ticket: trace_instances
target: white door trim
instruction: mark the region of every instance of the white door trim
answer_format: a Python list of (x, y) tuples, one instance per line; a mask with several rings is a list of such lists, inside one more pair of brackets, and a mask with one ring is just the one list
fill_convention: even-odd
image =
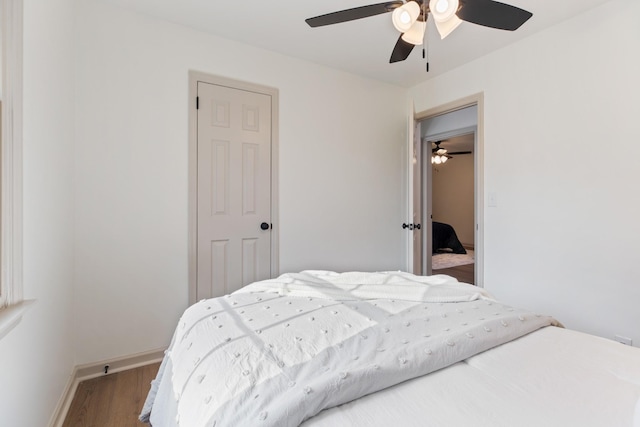
[[(448, 113), (474, 105), (477, 105), (477, 127), (474, 150), (475, 188), (475, 216), (476, 220), (475, 235), (475, 284), (480, 287), (484, 286), (484, 93), (477, 93), (461, 99), (450, 102), (446, 104), (423, 111), (414, 113), (413, 123), (415, 123), (436, 116)], [(408, 198), (410, 203), (409, 212), (414, 212), (414, 202), (420, 203), (420, 201), (414, 201), (410, 194)], [(413, 171), (413, 156), (409, 156), (409, 170)], [(413, 139), (408, 143), (413, 146)], [(412, 148), (409, 153), (414, 153)], [(427, 231), (423, 230), (423, 236)]]
[(3, 0), (0, 5), (1, 36), (2, 76), (1, 128), (0, 159), (1, 164), (0, 193), (0, 261), (1, 265), (0, 286), (0, 310), (6, 306), (20, 303), (23, 298), (23, 205), (23, 55), (23, 0)]
[(271, 273), (273, 278), (279, 275), (279, 250), (278, 181), (278, 143), (279, 133), (278, 129), (279, 117), (278, 109), (279, 103), (278, 90), (274, 88), (236, 80), (195, 71), (189, 71), (189, 80), (188, 115), (189, 123), (188, 186), (188, 270), (189, 292), (189, 304), (196, 303), (197, 277), (197, 166), (198, 162), (197, 151), (197, 113), (196, 102), (198, 82), (201, 82), (269, 95), (272, 101), (271, 148), (271, 219), (273, 227), (271, 237)]

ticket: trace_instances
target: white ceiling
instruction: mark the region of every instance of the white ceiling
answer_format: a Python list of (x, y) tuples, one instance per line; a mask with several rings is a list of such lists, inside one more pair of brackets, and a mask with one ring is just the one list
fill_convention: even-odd
[(303, 21), (307, 18), (349, 8), (382, 2), (383, 0), (150, 0), (97, 0), (101, 2), (116, 5), (158, 18), (266, 49), (389, 83), (407, 87), (450, 70), (610, 0), (504, 0), (502, 1), (532, 12), (534, 16), (515, 32), (492, 29), (465, 22), (444, 40), (440, 40), (433, 25), (428, 27), (430, 72), (426, 72), (421, 47), (416, 47), (407, 60), (389, 65), (389, 57), (399, 35), (392, 26), (390, 13), (354, 21), (312, 29)]

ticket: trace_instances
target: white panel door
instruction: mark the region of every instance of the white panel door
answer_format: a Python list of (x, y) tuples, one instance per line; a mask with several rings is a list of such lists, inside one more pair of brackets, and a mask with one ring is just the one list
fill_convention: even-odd
[(251, 282), (271, 277), (271, 130), (272, 123), (271, 96), (264, 94), (202, 82), (198, 82), (197, 149), (197, 300), (220, 296), (234, 291)]

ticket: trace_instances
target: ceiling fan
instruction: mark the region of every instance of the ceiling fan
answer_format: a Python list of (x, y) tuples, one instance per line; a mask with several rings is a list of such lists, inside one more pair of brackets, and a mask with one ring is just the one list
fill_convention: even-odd
[(368, 5), (334, 12), (306, 19), (305, 22), (312, 27), (318, 27), (360, 19), (385, 13), (392, 12), (392, 21), (395, 28), (402, 33), (397, 41), (390, 58), (390, 63), (402, 61), (408, 57), (415, 45), (419, 45), (423, 43), (428, 13), (432, 14), (438, 31), (442, 39), (448, 35), (464, 21), (488, 27), (512, 31), (516, 30), (531, 17), (532, 13), (514, 6), (491, 0), (411, 0), (405, 1), (396, 0)]
[(432, 157), (431, 162), (435, 164), (440, 164), (444, 163), (454, 155), (471, 154), (473, 151), (463, 151), (453, 152), (449, 153), (446, 149), (440, 147), (440, 144), (444, 141), (433, 141), (432, 144), (436, 145), (432, 149)]

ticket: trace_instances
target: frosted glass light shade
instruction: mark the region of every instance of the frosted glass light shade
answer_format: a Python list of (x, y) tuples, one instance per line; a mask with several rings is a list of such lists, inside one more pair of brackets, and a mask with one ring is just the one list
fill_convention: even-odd
[(435, 20), (436, 27), (442, 39), (446, 37), (462, 23), (462, 20), (455, 15), (447, 21), (441, 22)]
[(442, 40), (446, 37), (456, 28), (461, 24), (462, 20), (455, 15), (459, 6), (459, 0), (430, 0), (429, 4), (429, 8), (433, 16), (438, 31)]
[(422, 21), (416, 21), (408, 31), (404, 32), (402, 38), (405, 42), (410, 43), (414, 45), (422, 45), (423, 43), (425, 30), (426, 28), (426, 23)]
[(392, 21), (394, 26), (398, 31), (403, 33), (409, 30), (416, 21), (420, 13), (420, 7), (417, 2), (413, 1), (409, 1), (402, 6), (395, 9), (392, 14)]

